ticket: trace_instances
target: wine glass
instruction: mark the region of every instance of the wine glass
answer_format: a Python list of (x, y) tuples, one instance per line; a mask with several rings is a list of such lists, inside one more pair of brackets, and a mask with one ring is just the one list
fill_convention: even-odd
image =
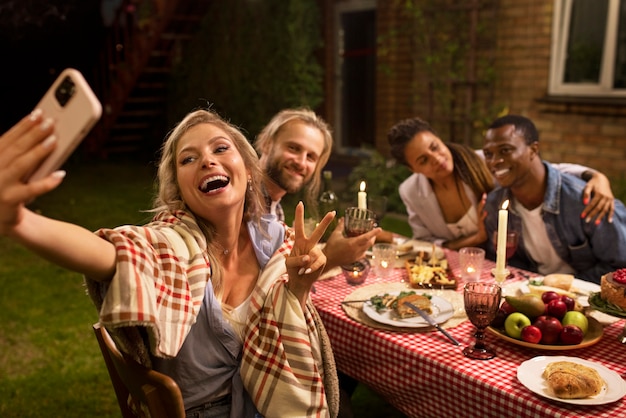
[[(355, 237), (368, 232), (374, 228), (375, 222), (375, 215), (372, 210), (356, 207), (350, 207), (345, 210), (344, 221), (344, 232), (347, 237)], [(365, 260), (357, 260), (356, 262), (342, 267), (344, 270), (353, 271), (359, 264), (370, 263)]]
[(375, 216), (375, 225), (380, 226), (382, 218), (386, 215), (388, 199), (386, 196), (380, 196), (368, 194), (367, 198), (367, 202), (368, 208), (374, 212)]
[(485, 337), (485, 329), (494, 319), (499, 308), (501, 296), (501, 289), (498, 284), (481, 282), (471, 282), (464, 285), (464, 305), (467, 316), (472, 323), (477, 329), (474, 335), (476, 339), (475, 343), (467, 347), (463, 350), (464, 355), (470, 358), (484, 360), (490, 359), (496, 356), (495, 351), (485, 345), (484, 341)]
[(350, 207), (345, 210), (344, 223), (344, 231), (347, 237), (354, 237), (371, 231), (374, 227), (376, 218), (375, 214), (372, 210), (355, 207)]
[[(507, 265), (508, 261), (516, 252), (519, 240), (519, 235), (516, 231), (512, 230), (508, 230), (506, 238), (506, 253), (505, 257)], [(498, 234), (495, 230), (492, 237), (494, 247), (497, 252), (497, 238)], [(497, 280), (498, 278), (496, 276), (496, 280), (500, 284), (507, 278), (505, 277), (499, 281)]]

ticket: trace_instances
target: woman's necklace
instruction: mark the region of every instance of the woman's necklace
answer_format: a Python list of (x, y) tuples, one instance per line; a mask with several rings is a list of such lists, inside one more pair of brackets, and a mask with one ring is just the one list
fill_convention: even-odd
[(231, 249), (225, 248), (222, 244), (218, 242), (217, 244), (218, 244), (222, 251), (223, 256), (224, 255), (226, 255), (230, 254), (237, 244), (237, 242), (233, 245)]

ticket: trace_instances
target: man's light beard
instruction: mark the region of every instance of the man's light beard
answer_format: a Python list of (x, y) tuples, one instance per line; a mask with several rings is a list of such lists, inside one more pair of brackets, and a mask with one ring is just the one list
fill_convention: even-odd
[(300, 177), (295, 177), (284, 172), (277, 162), (274, 161), (273, 163), (268, 162), (266, 169), (266, 175), (274, 182), (280, 187), (288, 193), (296, 193), (300, 191), (305, 185), (304, 181), (300, 180)]

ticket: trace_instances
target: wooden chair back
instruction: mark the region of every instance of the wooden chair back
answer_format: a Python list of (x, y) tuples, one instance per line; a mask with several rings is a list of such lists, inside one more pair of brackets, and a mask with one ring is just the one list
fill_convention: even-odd
[(151, 418), (185, 418), (185, 410), (182, 395), (176, 382), (168, 376), (151, 369), (147, 368), (124, 356), (117, 348), (113, 340), (104, 327), (96, 323), (93, 328), (115, 391), (119, 406), (124, 418), (147, 417), (146, 410)]

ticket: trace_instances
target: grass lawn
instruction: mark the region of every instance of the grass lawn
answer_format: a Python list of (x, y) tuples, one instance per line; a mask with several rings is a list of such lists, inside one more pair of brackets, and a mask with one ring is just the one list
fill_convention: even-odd
[[(97, 313), (83, 287), (82, 277), (42, 260), (5, 238), (0, 238), (0, 416), (4, 418), (53, 417), (119, 417), (120, 413), (108, 375), (91, 327), (97, 320)], [(123, 163), (98, 163), (80, 166), (76, 164), (68, 166), (68, 176), (57, 190), (36, 200), (31, 207), (48, 216), (80, 224), (91, 230), (130, 223), (139, 225), (151, 217), (143, 211), (150, 208), (153, 189), (153, 166)], [(404, 417), (367, 388), (360, 384), (354, 396), (355, 417)]]

